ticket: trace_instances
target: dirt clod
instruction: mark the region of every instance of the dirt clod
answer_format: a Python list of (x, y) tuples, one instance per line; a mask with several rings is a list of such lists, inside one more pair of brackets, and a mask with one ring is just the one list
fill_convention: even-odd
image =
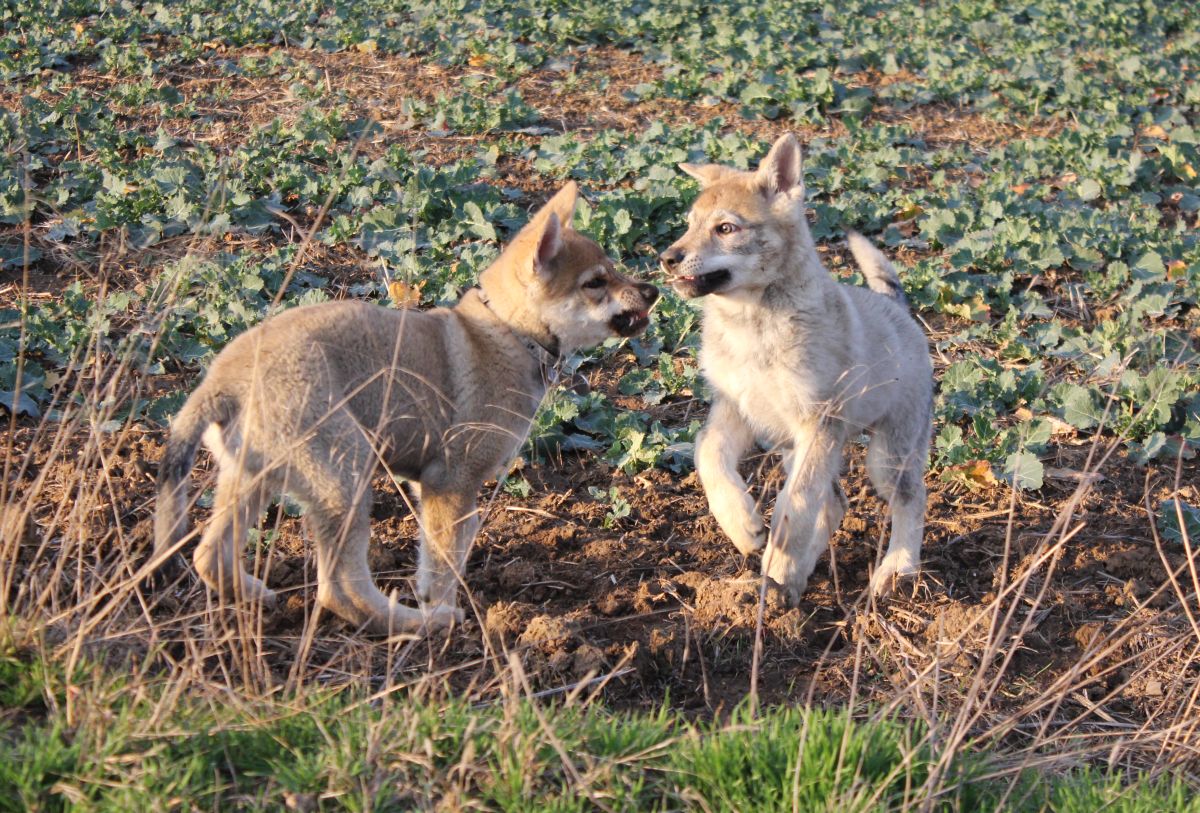
[(518, 642), (525, 645), (529, 645), (547, 653), (557, 652), (567, 645), (571, 635), (571, 631), (567, 623), (560, 617), (544, 615), (538, 615), (528, 621), (518, 638)]

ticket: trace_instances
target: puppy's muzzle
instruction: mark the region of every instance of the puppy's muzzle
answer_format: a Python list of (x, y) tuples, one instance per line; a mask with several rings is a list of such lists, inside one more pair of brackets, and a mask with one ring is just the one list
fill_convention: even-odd
[(686, 253), (683, 249), (673, 246), (660, 254), (660, 263), (672, 286), (676, 291), (687, 298), (694, 298), (718, 291), (732, 279), (732, 273), (727, 269), (716, 269), (702, 274), (690, 275), (680, 273), (686, 258)]
[(640, 283), (636, 286), (636, 296), (641, 299), (641, 307), (634, 307), (619, 313), (611, 319), (610, 326), (614, 332), (623, 337), (631, 337), (641, 334), (649, 325), (649, 310), (659, 297), (659, 291), (655, 286), (647, 283)]
[(669, 276), (677, 273), (679, 265), (685, 258), (686, 254), (680, 247), (673, 246), (660, 253), (659, 257), (662, 268)]

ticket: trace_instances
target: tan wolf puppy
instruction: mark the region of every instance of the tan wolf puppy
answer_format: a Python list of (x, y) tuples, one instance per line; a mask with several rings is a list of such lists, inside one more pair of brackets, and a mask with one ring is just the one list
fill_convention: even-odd
[[(282, 312), (237, 338), (217, 356), (203, 381), (174, 418), (158, 477), (155, 558), (161, 561), (186, 536), (187, 479), (202, 438), (219, 465), (212, 516), (193, 557), (202, 580), (225, 597), (271, 602), (275, 594), (240, 563), (246, 530), (257, 522), (268, 497), (287, 492), (304, 504), (317, 558), (318, 602), (351, 623), (384, 634), (444, 626), (461, 618), (456, 594), (478, 525), (477, 494), (485, 480), (502, 475), (522, 444), (548, 384), (546, 376), (561, 354), (644, 331), (658, 289), (619, 274), (599, 246), (570, 227), (578, 192), (571, 182), (547, 203), (453, 308), (424, 311), (397, 310), (357, 301), (331, 302)], [(367, 566), (372, 474), (380, 467), (413, 482), (420, 502), (420, 548), (415, 590), (421, 609), (402, 606), (379, 591)]]
[[(794, 604), (803, 593), (818, 558), (843, 517), (845, 499), (838, 484), (844, 445), (865, 430), (872, 435), (866, 463), (871, 482), (891, 506), (892, 530), (888, 548), (870, 583), (875, 595), (888, 591), (895, 577), (918, 571), (926, 505), (924, 477), (931, 431), (932, 369), (925, 335), (910, 314), (895, 271), (881, 252), (860, 235), (851, 234), (850, 246), (871, 290), (837, 283), (822, 265), (806, 221), (800, 144), (791, 133), (779, 138), (755, 172), (715, 165), (680, 165), (681, 169), (701, 181), (702, 191), (689, 212), (687, 233), (659, 257), (676, 291), (689, 298), (705, 296), (700, 363), (715, 394), (710, 415), (697, 441), (696, 464), (713, 516), (740, 551), (747, 555), (764, 547), (761, 567)], [(769, 534), (736, 466), (756, 440), (783, 450), (786, 478), (776, 502)]]

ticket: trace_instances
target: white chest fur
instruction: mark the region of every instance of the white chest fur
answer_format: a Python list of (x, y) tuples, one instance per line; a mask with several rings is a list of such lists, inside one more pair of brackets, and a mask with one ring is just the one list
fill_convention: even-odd
[(705, 315), (703, 343), (700, 355), (701, 367), (709, 384), (721, 395), (734, 403), (762, 441), (774, 444), (788, 442), (794, 438), (799, 425), (822, 410), (822, 396), (815, 377), (805, 362), (803, 329), (792, 320), (764, 319), (760, 315), (742, 314), (710, 310)]

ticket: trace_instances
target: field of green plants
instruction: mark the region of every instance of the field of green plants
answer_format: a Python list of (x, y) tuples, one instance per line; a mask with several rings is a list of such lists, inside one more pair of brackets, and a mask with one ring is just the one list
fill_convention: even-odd
[[(416, 2), (11, 0), (0, 6), (0, 413), (5, 437), (0, 497), (0, 810), (119, 809), (855, 810), (932, 809), (1176, 810), (1197, 808), (1200, 580), (1194, 554), (1200, 519), (1200, 17), (1190, 4), (1126, 0), (849, 0)], [(543, 200), (569, 178), (584, 189), (575, 223), (632, 274), (662, 283), (655, 257), (680, 234), (697, 186), (675, 164), (707, 160), (750, 168), (786, 130), (801, 137), (812, 232), (832, 274), (861, 284), (844, 244), (847, 229), (866, 233), (892, 257), (932, 347), (938, 384), (924, 573), (909, 591), (876, 605), (862, 593), (887, 521), (854, 455), (846, 477), (848, 517), (798, 609), (771, 602), (707, 513), (691, 456), (708, 398), (696, 361), (700, 308), (666, 292), (646, 335), (567, 360), (568, 384), (548, 396), (523, 455), (489, 502), (468, 575), (470, 618), (447, 637), (388, 643), (313, 613), (314, 567), (298, 506), (281, 501), (251, 543), (286, 600), (275, 610), (221, 606), (190, 575), (155, 593), (138, 586), (152, 523), (154, 476), (168, 421), (226, 342), (282, 307), (351, 296), (398, 308), (452, 304)], [(396, 482), (377, 481), (372, 564), (382, 582), (411, 597), (416, 528)], [(747, 464), (766, 506), (778, 484), (777, 458), (761, 453)], [(197, 472), (197, 524), (212, 502), (206, 461)]]

